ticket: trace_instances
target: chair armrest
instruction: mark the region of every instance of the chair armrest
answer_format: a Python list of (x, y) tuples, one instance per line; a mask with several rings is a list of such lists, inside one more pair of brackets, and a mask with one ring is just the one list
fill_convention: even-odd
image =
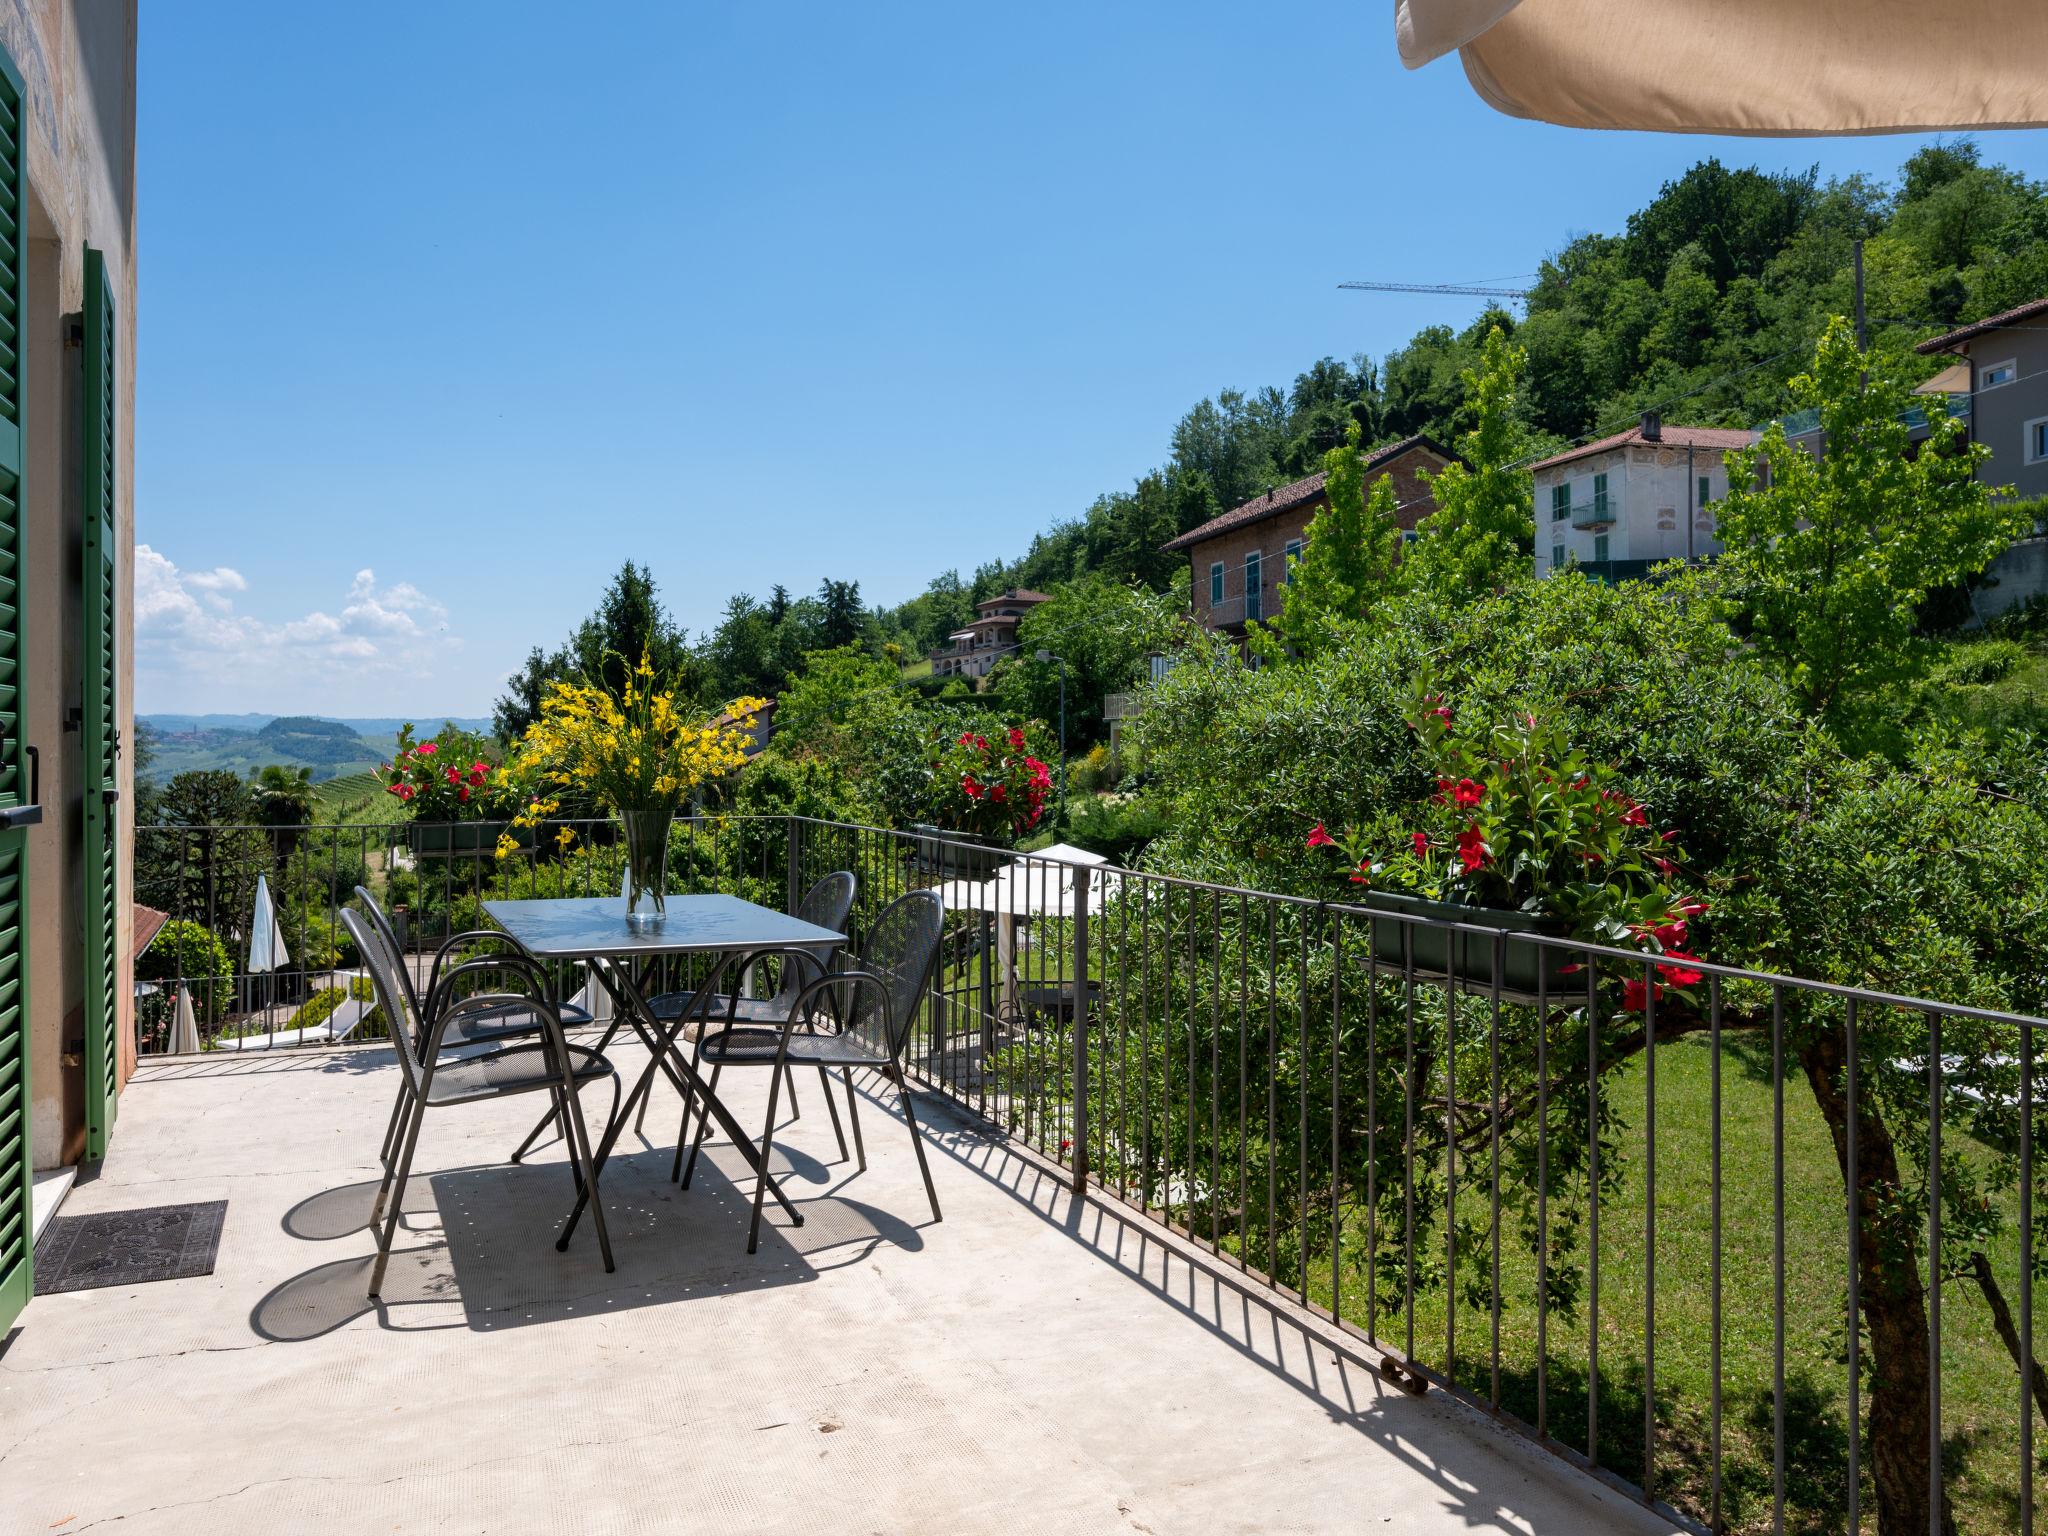
[(466, 930), (452, 935), (437, 948), (429, 969), (426, 992), (430, 997), (437, 990), (442, 968), (451, 952), (458, 946), (488, 942), (503, 945), (512, 945), (514, 953), (524, 955), (523, 951), (509, 935), (498, 929)]
[(519, 994), (519, 1000), (546, 1003), (552, 1012), (552, 990), (546, 973), (539, 964), (523, 954), (504, 954), (473, 959), (459, 964), (433, 983), (423, 1009), (429, 1021), (438, 1020), (451, 1004), (448, 992), (459, 979), (467, 975), (516, 976), (530, 985), (532, 992)]

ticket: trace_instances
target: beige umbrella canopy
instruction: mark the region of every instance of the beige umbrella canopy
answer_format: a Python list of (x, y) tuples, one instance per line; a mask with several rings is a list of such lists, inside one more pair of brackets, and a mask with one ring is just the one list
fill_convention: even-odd
[(1574, 127), (1762, 135), (1850, 134), (2048, 125), (2048, 0), (1952, 0), (1934, 7), (1921, 0), (1396, 0), (1397, 35), (1403, 63), (1413, 69), (1456, 49), (1480, 97), (1504, 113)]

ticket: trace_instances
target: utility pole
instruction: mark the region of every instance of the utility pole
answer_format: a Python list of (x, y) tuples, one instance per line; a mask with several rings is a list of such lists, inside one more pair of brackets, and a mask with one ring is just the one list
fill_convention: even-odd
[(1869, 343), (1868, 338), (1865, 298), (1864, 243), (1860, 237), (1853, 242), (1854, 297), (1854, 315), (1857, 346), (1860, 352), (1867, 352)]
[(1058, 793), (1058, 819), (1063, 825), (1066, 811), (1067, 777), (1066, 711), (1066, 685), (1067, 665), (1064, 659), (1041, 647), (1035, 654), (1041, 664), (1056, 663), (1059, 670), (1059, 741), (1060, 755)]

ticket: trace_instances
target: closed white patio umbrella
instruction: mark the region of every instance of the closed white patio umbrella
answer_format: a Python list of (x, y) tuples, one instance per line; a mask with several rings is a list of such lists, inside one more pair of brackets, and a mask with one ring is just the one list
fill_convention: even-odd
[(1455, 49), (1476, 92), (1503, 113), (1574, 127), (1754, 135), (1851, 134), (2048, 125), (2048, 5), (2041, 0), (1957, 0), (1931, 7), (1922, 0), (1396, 0), (1397, 39), (1403, 63), (1414, 69)]
[(193, 1005), (187, 987), (181, 983), (178, 988), (168, 1043), (168, 1053), (175, 1055), (197, 1054), (202, 1050)]
[(261, 974), (280, 969), (289, 964), (290, 958), (265, 876), (259, 875), (253, 906), (248, 967), (249, 974)]

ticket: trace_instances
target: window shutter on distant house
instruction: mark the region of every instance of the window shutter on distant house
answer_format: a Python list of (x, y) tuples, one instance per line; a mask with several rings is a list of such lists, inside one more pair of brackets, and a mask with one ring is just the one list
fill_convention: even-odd
[(26, 829), (3, 814), (25, 810), (33, 791), (22, 738), (23, 611), (31, 594), (22, 586), (22, 379), (20, 326), (25, 288), (23, 86), (11, 59), (0, 50), (0, 1334), (25, 1305), (32, 1290), (32, 1211), (29, 1112)]
[(103, 253), (88, 246), (85, 253), (82, 544), (83, 552), (84, 816), (86, 851), (83, 924), (86, 954), (86, 1157), (103, 1158), (116, 1112), (119, 1083), (117, 915), (120, 739), (117, 689), (118, 585), (116, 526), (116, 319)]

